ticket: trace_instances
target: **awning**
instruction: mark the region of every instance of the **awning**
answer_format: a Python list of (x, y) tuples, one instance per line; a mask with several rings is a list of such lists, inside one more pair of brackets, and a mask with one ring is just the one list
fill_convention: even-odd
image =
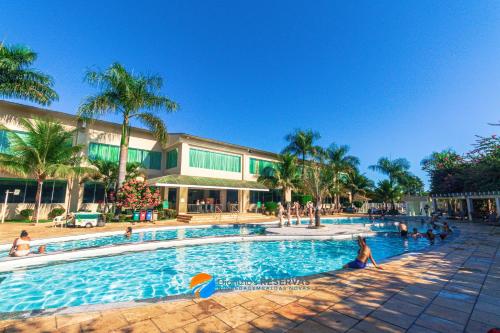
[(269, 191), (269, 189), (262, 184), (255, 181), (233, 180), (216, 178), (176, 175), (168, 175), (160, 177), (152, 178), (147, 180), (148, 184), (153, 186), (170, 187), (183, 187), (205, 189), (220, 189), (241, 190), (264, 191)]

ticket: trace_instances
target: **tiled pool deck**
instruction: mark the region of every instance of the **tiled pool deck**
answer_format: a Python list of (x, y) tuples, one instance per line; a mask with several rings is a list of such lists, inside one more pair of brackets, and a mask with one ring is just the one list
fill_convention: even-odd
[(500, 227), (460, 224), (461, 234), (458, 239), (422, 254), (393, 259), (383, 264), (384, 270), (367, 269), (356, 271), (340, 271), (317, 276), (312, 279), (309, 290), (280, 292), (276, 291), (259, 291), (217, 294), (206, 300), (186, 300), (156, 303), (130, 308), (31, 318), (17, 321), (0, 321), (0, 332), (217, 332), (381, 332), (486, 332), (491, 328), (500, 326)]

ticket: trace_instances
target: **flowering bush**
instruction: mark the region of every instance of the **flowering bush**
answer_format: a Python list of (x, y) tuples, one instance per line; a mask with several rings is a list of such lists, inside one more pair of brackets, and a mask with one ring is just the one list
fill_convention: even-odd
[(123, 208), (127, 208), (135, 210), (141, 209), (152, 208), (159, 205), (161, 200), (159, 190), (153, 190), (143, 181), (136, 180), (134, 179), (130, 179), (123, 183), (122, 187), (120, 187), (118, 191), (116, 196), (117, 200), (117, 207)]

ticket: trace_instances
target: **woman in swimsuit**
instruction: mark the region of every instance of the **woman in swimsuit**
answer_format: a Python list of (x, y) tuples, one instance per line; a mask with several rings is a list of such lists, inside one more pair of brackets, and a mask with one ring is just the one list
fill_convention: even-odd
[(20, 235), (20, 237), (15, 239), (11, 248), (8, 255), (16, 257), (27, 256), (30, 252), (30, 242), (31, 240), (26, 230), (23, 230)]
[(343, 266), (345, 268), (361, 269), (366, 267), (366, 264), (369, 258), (370, 262), (371, 261), (375, 268), (382, 269), (382, 267), (378, 266), (375, 261), (372, 255), (371, 250), (367, 244), (366, 245), (366, 241), (363, 237), (359, 236), (358, 237), (358, 244), (359, 246), (358, 255), (355, 260)]
[(132, 227), (127, 227), (126, 232), (124, 235), (125, 238), (130, 239), (130, 238), (132, 234)]
[(294, 205), (296, 217), (296, 225), (300, 225), (301, 218), (300, 217), (300, 207), (301, 209), (299, 202), (295, 202)]

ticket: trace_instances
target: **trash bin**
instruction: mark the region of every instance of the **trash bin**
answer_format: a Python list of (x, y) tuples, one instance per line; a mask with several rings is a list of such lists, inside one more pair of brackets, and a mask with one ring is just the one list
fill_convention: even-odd
[(133, 221), (139, 221), (140, 217), (140, 212), (138, 211), (134, 211), (133, 214)]
[(146, 212), (145, 210), (141, 210), (140, 213), (140, 221), (144, 221), (146, 218)]
[(162, 205), (163, 207), (163, 209), (167, 209), (169, 208), (169, 204), (168, 200), (164, 200), (166, 201), (163, 201)]
[(153, 210), (152, 220), (155, 221), (159, 220), (158, 219), (158, 212), (157, 210)]
[(146, 215), (145, 219), (148, 221), (152, 221), (152, 218), (153, 212), (151, 209), (146, 211)]

